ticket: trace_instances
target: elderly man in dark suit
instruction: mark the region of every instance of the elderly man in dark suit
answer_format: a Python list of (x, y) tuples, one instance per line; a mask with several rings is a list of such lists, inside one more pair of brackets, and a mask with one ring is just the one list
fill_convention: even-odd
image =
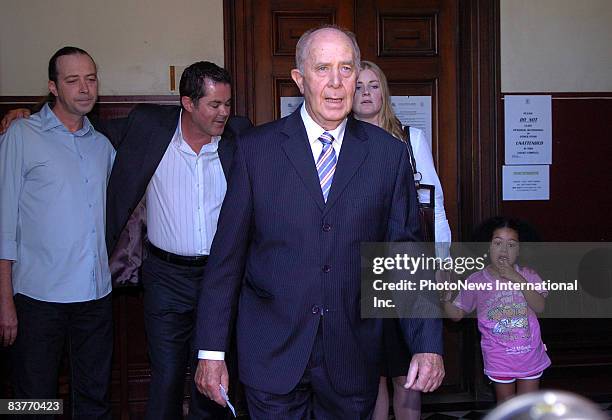
[[(303, 34), (296, 47), (296, 66), (291, 75), (306, 99), (303, 107), (286, 118), (256, 128), (238, 138), (233, 167), (199, 301), (196, 341), (201, 354), (195, 380), (200, 390), (220, 404), (225, 405), (219, 386), (228, 387), (228, 374), (222, 358), (228, 347), (236, 311), (239, 376), (245, 387), (250, 416), (254, 419), (307, 419), (313, 413), (316, 418), (370, 418), (377, 394), (382, 323), (377, 319), (360, 318), (360, 243), (382, 241), (416, 241), (420, 237), (415, 194), (406, 147), (380, 128), (349, 118), (361, 55), (353, 34), (334, 27), (322, 27)], [(407, 386), (426, 392), (438, 387), (443, 377), (441, 323), (439, 319), (403, 320), (404, 334), (414, 354)]]

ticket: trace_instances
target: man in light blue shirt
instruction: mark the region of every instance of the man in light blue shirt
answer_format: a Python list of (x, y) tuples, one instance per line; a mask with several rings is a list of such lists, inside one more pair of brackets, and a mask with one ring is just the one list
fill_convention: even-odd
[(107, 138), (96, 131), (85, 116), (93, 107), (97, 99), (97, 70), (93, 59), (83, 50), (73, 47), (64, 47), (56, 52), (49, 62), (49, 88), (54, 100), (33, 117), (16, 121), (0, 139), (0, 273), (0, 340), (4, 346), (12, 346), (13, 384), (16, 398), (55, 398), (59, 365), (63, 351), (64, 341), (68, 343), (72, 374), (73, 417), (78, 418), (110, 418), (109, 390), (112, 349), (112, 322), (111, 281), (104, 235), (105, 227), (106, 186), (110, 175), (115, 152)]

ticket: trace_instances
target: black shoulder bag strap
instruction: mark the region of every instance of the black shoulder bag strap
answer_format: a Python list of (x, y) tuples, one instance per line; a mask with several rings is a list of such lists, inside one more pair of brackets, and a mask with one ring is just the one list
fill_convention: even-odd
[(415, 185), (415, 190), (425, 189), (429, 191), (429, 203), (421, 203), (417, 192), (417, 198), (419, 219), (422, 236), (423, 241), (434, 241), (435, 236), (434, 213), (434, 186), (432, 185), (421, 184), (422, 174), (417, 169), (413, 149), (410, 140), (410, 127), (405, 125), (404, 130), (406, 134), (406, 146), (409, 154), (412, 167)]
[(415, 184), (416, 189), (418, 190), (420, 186), (420, 182), (422, 178), (421, 173), (417, 171), (416, 161), (414, 157), (414, 154), (410, 139), (410, 126), (404, 126), (404, 131), (406, 134), (406, 145), (409, 155), (414, 176)]

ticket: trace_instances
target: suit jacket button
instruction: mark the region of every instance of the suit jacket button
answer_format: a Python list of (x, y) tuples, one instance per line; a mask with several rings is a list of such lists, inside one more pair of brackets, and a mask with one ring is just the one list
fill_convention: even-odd
[(329, 265), (324, 265), (322, 269), (324, 273), (329, 273), (331, 270), (331, 266)]
[(326, 223), (324, 225), (323, 223), (322, 229), (324, 232), (328, 232), (331, 231), (331, 225)]
[(312, 314), (317, 314), (321, 311), (320, 310), (319, 306), (315, 305), (313, 305), (311, 309)]

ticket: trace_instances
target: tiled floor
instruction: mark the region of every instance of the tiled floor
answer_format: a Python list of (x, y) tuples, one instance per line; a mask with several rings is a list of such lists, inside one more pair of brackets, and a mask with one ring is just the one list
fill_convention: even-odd
[[(458, 420), (456, 419), (475, 420), (482, 419), (491, 410), (459, 410), (457, 411), (451, 411), (427, 413), (423, 413), (421, 417), (422, 420)], [(612, 402), (605, 402), (603, 403), (598, 403), (601, 409), (607, 414), (610, 419), (612, 419)], [(237, 420), (249, 420), (248, 414), (243, 416), (239, 416)], [(391, 415), (389, 420), (400, 420)]]
[[(473, 420), (478, 419), (482, 419), (488, 412), (488, 410), (474, 410), (470, 411), (455, 411), (449, 412), (427, 413), (423, 413), (421, 418), (424, 420), (443, 420), (466, 419)], [(598, 404), (604, 412), (606, 412), (612, 420), (612, 402), (607, 402), (605, 403), (600, 403)]]
[[(466, 410), (462, 411), (455, 411), (431, 413), (422, 413), (422, 420), (458, 420), (456, 419), (475, 420), (482, 419), (487, 414), (489, 410)], [(604, 412), (606, 412), (612, 420), (612, 402), (598, 404)], [(248, 420), (248, 415), (243, 417), (239, 417), (240, 420)], [(392, 415), (388, 420), (396, 420)]]
[(450, 412), (430, 413), (424, 413), (421, 418), (429, 420), (439, 420), (462, 419), (482, 419), (486, 415), (487, 411), (479, 411), (454, 411)]

